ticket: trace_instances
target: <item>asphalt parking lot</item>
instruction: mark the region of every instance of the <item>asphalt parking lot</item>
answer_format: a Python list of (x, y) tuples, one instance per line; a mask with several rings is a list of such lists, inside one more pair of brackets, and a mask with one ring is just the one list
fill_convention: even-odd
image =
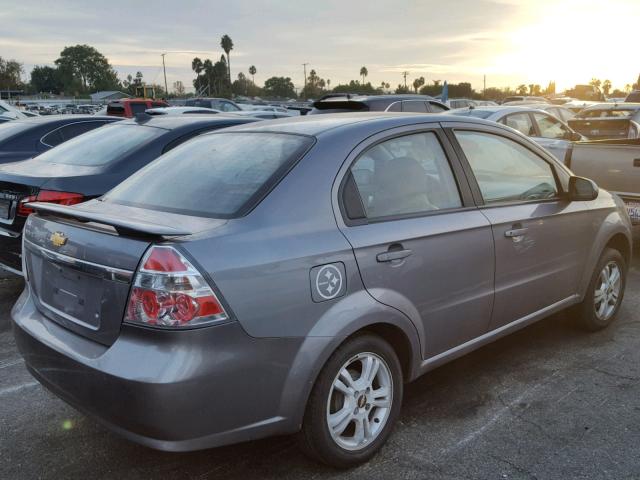
[(275, 438), (190, 454), (170, 454), (153, 451), (127, 442), (76, 411), (39, 386), (27, 372), (17, 352), (8, 325), (9, 309), (22, 287), (18, 280), (0, 280), (0, 479), (59, 478), (178, 478), (225, 479), (229, 478), (304, 479), (344, 478), (349, 479), (516, 479), (607, 479), (640, 478), (640, 258), (632, 262), (626, 296), (618, 321), (608, 330), (591, 335), (577, 331), (563, 314), (556, 315), (430, 373), (407, 387), (403, 411), (396, 431), (380, 454), (366, 465), (344, 473), (313, 464), (300, 454), (291, 438)]

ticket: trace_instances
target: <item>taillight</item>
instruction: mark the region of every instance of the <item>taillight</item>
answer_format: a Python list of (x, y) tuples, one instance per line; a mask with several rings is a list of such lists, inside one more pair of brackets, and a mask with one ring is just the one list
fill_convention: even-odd
[(229, 318), (224, 308), (211, 288), (197, 270), (182, 254), (172, 247), (166, 246), (152, 246), (146, 253), (136, 274), (132, 286), (125, 316), (125, 322), (163, 328), (180, 328), (198, 326), (224, 321)]
[(63, 205), (73, 205), (84, 201), (83, 195), (75, 193), (54, 191), (42, 190), (36, 195), (34, 195), (21, 199), (18, 205), (17, 214), (21, 216), (27, 216), (35, 211), (26, 205), (28, 202), (42, 202), (55, 203)]

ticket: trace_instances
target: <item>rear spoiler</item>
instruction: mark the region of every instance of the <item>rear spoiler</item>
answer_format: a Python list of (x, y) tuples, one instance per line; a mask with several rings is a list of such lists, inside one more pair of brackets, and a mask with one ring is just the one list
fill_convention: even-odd
[(94, 212), (86, 211), (76, 207), (42, 202), (32, 202), (27, 205), (38, 212), (74, 219), (84, 223), (93, 222), (114, 227), (118, 233), (134, 233), (153, 236), (181, 236), (191, 234), (195, 232), (175, 228), (167, 225), (162, 225), (129, 218), (123, 218)]

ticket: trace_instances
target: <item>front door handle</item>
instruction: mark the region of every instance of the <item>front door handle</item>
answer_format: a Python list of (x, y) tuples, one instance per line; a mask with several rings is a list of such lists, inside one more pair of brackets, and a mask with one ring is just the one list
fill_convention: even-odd
[(525, 228), (516, 228), (518, 229), (514, 229), (505, 231), (504, 236), (508, 238), (520, 237), (524, 235), (527, 231), (529, 229)]
[(389, 262), (395, 260), (399, 260), (407, 257), (412, 254), (412, 250), (406, 249), (401, 250), (395, 250), (379, 253), (376, 257), (378, 262)]

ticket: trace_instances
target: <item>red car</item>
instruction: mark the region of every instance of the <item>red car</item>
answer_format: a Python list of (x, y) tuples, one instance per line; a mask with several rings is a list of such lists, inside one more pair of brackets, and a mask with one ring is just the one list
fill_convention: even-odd
[(107, 115), (132, 118), (139, 113), (144, 113), (147, 109), (159, 107), (167, 107), (170, 105), (166, 102), (161, 100), (155, 100), (138, 98), (136, 99), (124, 99), (110, 102), (107, 107)]

